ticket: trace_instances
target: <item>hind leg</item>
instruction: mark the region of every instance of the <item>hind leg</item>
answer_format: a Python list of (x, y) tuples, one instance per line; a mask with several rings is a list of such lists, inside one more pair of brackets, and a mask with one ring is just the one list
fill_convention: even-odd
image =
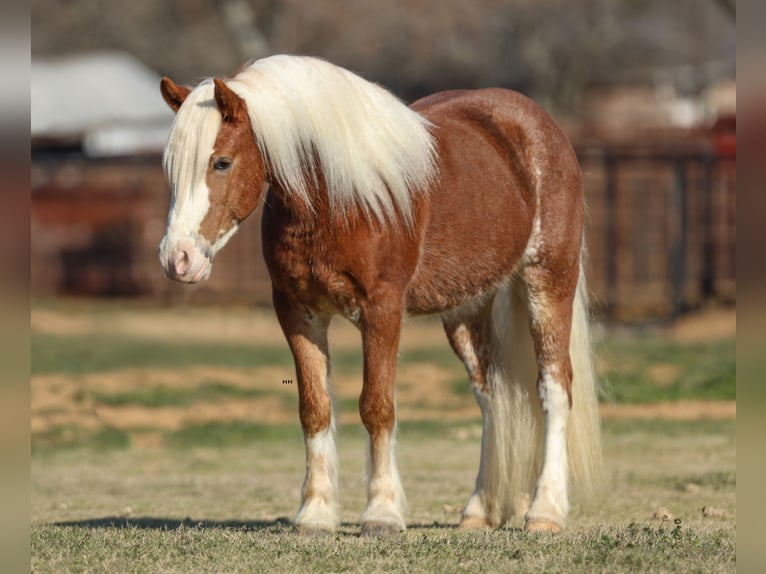
[(526, 517), (526, 529), (557, 532), (564, 527), (569, 509), (568, 490), (567, 427), (572, 401), (572, 369), (569, 350), (573, 303), (578, 272), (575, 267), (573, 283), (561, 277), (571, 278), (570, 274), (555, 274), (540, 266), (528, 266), (522, 273), (527, 284), (530, 324), (538, 366), (537, 386), (544, 417), (544, 440), (542, 468), (537, 480), (534, 498)]
[(499, 391), (497, 378), (499, 374), (493, 365), (491, 334), (491, 312), (492, 304), (491, 300), (477, 312), (453, 312), (442, 316), (443, 325), (451, 346), (466, 368), (472, 390), (481, 409), (483, 422), (480, 465), (474, 492), (463, 510), (459, 528), (470, 529), (497, 528), (506, 520), (508, 512), (499, 501), (505, 498), (498, 490), (500, 486), (495, 475), (504, 457), (498, 450), (501, 446), (494, 440), (496, 435), (490, 427), (500, 421), (494, 420), (491, 408), (493, 394)]

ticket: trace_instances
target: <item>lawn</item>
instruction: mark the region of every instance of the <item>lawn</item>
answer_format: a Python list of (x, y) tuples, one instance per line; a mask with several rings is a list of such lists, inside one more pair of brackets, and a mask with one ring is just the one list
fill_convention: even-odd
[[(291, 359), (271, 315), (246, 309), (212, 310), (150, 309), (70, 303), (35, 306), (32, 316), (32, 572), (501, 572), (505, 571), (608, 572), (733, 572), (736, 568), (736, 424), (731, 416), (699, 417), (650, 416), (647, 420), (611, 415), (603, 421), (608, 484), (593, 500), (574, 500), (569, 528), (558, 536), (526, 534), (520, 517), (495, 532), (467, 533), (456, 530), (461, 506), (470, 494), (478, 465), (480, 422), (459, 361), (453, 357), (437, 322), (414, 320), (404, 331), (398, 382), (399, 415), (398, 459), (410, 507), (407, 533), (387, 540), (360, 539), (357, 521), (364, 508), (365, 436), (355, 411), (361, 370), (358, 335), (344, 324), (332, 325), (333, 383), (338, 411), (343, 526), (336, 535), (321, 540), (294, 537), (288, 524), (297, 509), (304, 468), (295, 386), (282, 383), (294, 377)], [(603, 401), (651, 410), (656, 401), (728, 405), (735, 397), (734, 337), (728, 331), (699, 340), (659, 329), (646, 332), (622, 331), (599, 338), (600, 371), (608, 383)]]
[[(404, 425), (399, 434), (399, 461), (410, 505), (409, 531), (393, 540), (361, 540), (357, 521), (364, 507), (364, 437), (357, 427), (339, 429), (343, 528), (329, 539), (308, 540), (291, 535), (289, 520), (297, 508), (303, 467), (300, 433), (291, 428), (273, 429), (270, 434), (227, 433), (227, 445), (180, 442), (157, 448), (77, 448), (44, 452), (33, 457), (32, 565), (35, 572), (97, 571), (120, 572), (372, 572), (553, 571), (562, 572), (679, 571), (735, 572), (736, 469), (734, 421), (652, 422), (605, 423), (605, 446), (610, 483), (596, 500), (574, 502), (569, 530), (558, 536), (524, 534), (519, 518), (498, 532), (466, 533), (455, 530), (461, 504), (471, 492), (479, 446), (469, 426)], [(658, 512), (671, 514), (667, 520), (654, 516)]]

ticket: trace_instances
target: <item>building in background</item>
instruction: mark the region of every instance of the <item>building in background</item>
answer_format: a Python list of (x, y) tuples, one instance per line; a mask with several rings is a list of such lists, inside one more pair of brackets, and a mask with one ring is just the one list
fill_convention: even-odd
[(120, 157), (145, 154), (155, 154), (162, 150), (174, 116), (158, 95), (159, 75), (130, 54), (122, 52), (89, 52), (83, 54), (47, 59), (33, 58), (31, 64), (31, 128), (32, 148), (36, 151), (78, 151), (89, 158)]
[(432, 3), (407, 0), (299, 3), (286, 0), (170, 0), (161, 3), (137, 0), (115, 12), (91, 9), (87, 0), (32, 2), (32, 289), (34, 295), (126, 296), (267, 304), (271, 297), (268, 276), (260, 254), (259, 212), (254, 213), (218, 258), (211, 280), (193, 288), (165, 280), (156, 263), (156, 246), (163, 233), (169, 195), (161, 170), (160, 154), (172, 117), (157, 89), (161, 74), (190, 85), (211, 74), (229, 76), (247, 60), (277, 52), (308, 53), (328, 58), (388, 87), (406, 101), (440, 89), (501, 85), (525, 92), (545, 105), (570, 134), (582, 162), (590, 210), (589, 241), (591, 284), (600, 308), (618, 318), (665, 316), (712, 302), (735, 300), (736, 30), (726, 1), (581, 2), (564, 8), (560, 1), (444, 0), (435, 11)]

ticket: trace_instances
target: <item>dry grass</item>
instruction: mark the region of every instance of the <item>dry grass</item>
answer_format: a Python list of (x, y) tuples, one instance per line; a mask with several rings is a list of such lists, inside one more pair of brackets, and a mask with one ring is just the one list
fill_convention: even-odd
[[(610, 483), (597, 500), (576, 502), (568, 531), (559, 537), (531, 536), (520, 531), (520, 518), (499, 532), (466, 534), (454, 530), (461, 506), (470, 494), (478, 459), (477, 430), (471, 426), (403, 427), (399, 439), (400, 468), (410, 503), (409, 532), (391, 541), (361, 541), (357, 521), (364, 507), (363, 473), (365, 441), (357, 426), (342, 429), (339, 437), (344, 525), (337, 536), (324, 540), (305, 540), (293, 537), (288, 526), (299, 502), (303, 465), (300, 431), (292, 427), (275, 436), (225, 448), (136, 448), (102, 451), (88, 449), (48, 452), (34, 457), (32, 470), (33, 572), (96, 571), (146, 572), (267, 571), (433, 572), (535, 570), (567, 572), (620, 571), (734, 571), (736, 508), (736, 456), (734, 423), (730, 422), (676, 423), (621, 422), (607, 425), (605, 444)], [(679, 523), (653, 518), (657, 510), (664, 508)]]
[[(336, 536), (320, 540), (294, 537), (288, 524), (298, 507), (304, 464), (294, 385), (281, 385), (292, 373), (291, 360), (271, 314), (244, 310), (158, 310), (72, 304), (37, 307), (33, 310), (32, 455), (32, 570), (36, 572), (506, 572), (669, 572), (684, 571), (731, 572), (735, 571), (736, 493), (735, 402), (690, 399), (663, 403), (605, 405), (605, 446), (609, 485), (594, 501), (575, 500), (569, 529), (560, 536), (533, 536), (520, 531), (521, 518), (497, 532), (463, 533), (455, 530), (461, 506), (470, 494), (478, 465), (481, 425), (460, 364), (451, 354), (437, 321), (412, 321), (405, 330), (398, 381), (400, 470), (410, 502), (409, 531), (390, 540), (360, 540), (357, 522), (365, 503), (363, 475), (366, 443), (356, 410), (361, 368), (358, 333), (346, 323), (333, 324), (334, 388), (341, 424), (339, 437), (343, 526)], [(666, 354), (668, 344), (714, 345), (731, 337), (732, 318), (719, 315), (714, 320), (651, 335), (652, 340), (623, 338), (614, 355), (610, 371), (622, 366), (649, 397), (693, 372), (693, 353)], [(650, 376), (638, 379), (643, 364)]]
[[(140, 442), (157, 442), (158, 432), (175, 431), (191, 425), (232, 423), (293, 424), (297, 405), (296, 385), (283, 385), (281, 380), (294, 378), (292, 361), (273, 314), (269, 310), (227, 309), (155, 309), (72, 303), (54, 306), (36, 306), (32, 312), (33, 344), (32, 415), (31, 426), (36, 446), (105, 431), (121, 430)], [(690, 377), (690, 371), (698, 360), (694, 352), (679, 353), (666, 350), (667, 344), (624, 339), (602, 353), (602, 366), (618, 396), (632, 397), (648, 404), (628, 404), (606, 401), (601, 411), (605, 418), (731, 419), (737, 415), (734, 400), (714, 401), (716, 389), (702, 402), (681, 385), (708, 375), (707, 369)], [(401, 421), (455, 421), (478, 420), (479, 412), (471, 396), (463, 367), (450, 350), (438, 321), (431, 319), (411, 320), (404, 329), (397, 383), (398, 414)], [(332, 384), (339, 420), (343, 424), (360, 422), (356, 406), (361, 384), (360, 334), (348, 322), (335, 321), (330, 332), (333, 365)], [(678, 323), (665, 335), (668, 341), (716, 341), (717, 337), (729, 338), (736, 323), (734, 312), (714, 312), (709, 319), (691, 318)], [(733, 378), (726, 365), (722, 376)], [(712, 351), (728, 353), (727, 346)]]

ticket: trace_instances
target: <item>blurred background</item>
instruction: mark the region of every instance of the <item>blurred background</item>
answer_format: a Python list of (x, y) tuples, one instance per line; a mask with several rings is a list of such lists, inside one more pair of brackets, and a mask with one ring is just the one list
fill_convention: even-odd
[[(196, 557), (210, 553), (188, 549), (180, 517), (218, 521), (226, 539), (238, 540), (239, 526), (260, 520), (279, 531), (299, 499), (303, 468), (294, 365), (270, 305), (270, 282), (260, 251), (260, 214), (256, 211), (217, 257), (210, 280), (191, 287), (166, 280), (156, 257), (171, 197), (161, 169), (161, 153), (172, 118), (159, 93), (160, 77), (191, 85), (208, 76), (232, 76), (245, 62), (275, 53), (302, 53), (326, 58), (390, 89), (406, 102), (439, 90), (496, 86), (518, 89), (544, 105), (569, 134), (582, 165), (588, 208), (589, 273), (609, 489), (592, 507), (578, 508), (579, 525), (600, 525), (583, 545), (616, 570), (729, 571), (737, 565), (736, 22), (734, 0), (31, 0), (31, 400), (11, 409), (24, 431), (31, 430), (33, 554), (53, 572), (75, 569), (101, 542), (106, 558), (87, 562), (98, 571), (137, 570), (135, 549), (156, 533), (164, 555)], [(414, 523), (452, 525), (475, 477), (482, 423), (462, 365), (452, 353), (437, 318), (413, 319), (404, 327), (397, 371), (397, 412), (402, 473), (414, 507)], [(357, 412), (363, 369), (358, 331), (345, 320), (332, 323), (333, 396), (342, 447), (344, 521), (354, 523), (365, 506), (361, 481), (366, 437)], [(619, 561), (602, 524), (646, 524), (672, 514), (684, 522), (682, 537), (669, 547), (648, 539), (658, 562)], [(766, 149), (765, 88), (743, 101), (750, 112), (743, 132), (757, 150)], [(740, 156), (752, 190), (761, 199), (763, 155)], [(760, 383), (763, 331), (745, 345), (754, 379)], [(84, 546), (78, 530), (112, 524), (110, 516), (140, 528), (105, 529)], [(751, 460), (762, 460), (762, 432), (754, 435)], [(749, 402), (753, 420), (763, 420), (762, 403)], [(748, 203), (755, 230), (763, 227), (761, 213)], [(165, 552), (177, 528), (183, 549)], [(764, 243), (753, 234), (740, 243), (756, 250)], [(763, 39), (761, 20), (741, 17)], [(741, 265), (741, 273), (762, 274), (763, 265)], [(257, 523), (243, 536), (269, 536)], [(239, 545), (229, 571), (243, 566)], [(761, 58), (752, 58), (749, 70), (764, 70)], [(524, 550), (539, 570), (538, 552)], [(149, 536), (132, 545), (124, 537)], [(407, 558), (407, 570), (422, 557)]]
[(159, 78), (167, 74), (177, 82), (195, 84), (204, 77), (233, 75), (244, 62), (276, 53), (303, 53), (327, 58), (391, 89), (406, 102), (443, 89), (501, 86), (522, 91), (544, 105), (569, 133), (582, 163), (589, 209), (590, 286), (594, 292), (594, 311), (604, 319), (632, 322), (673, 317), (709, 306), (735, 303), (736, 26), (734, 0), (583, 0), (575, 3), (558, 0), (395, 0), (390, 2), (313, 0), (136, 0), (118, 4), (101, 0), (32, 0), (31, 85), (32, 172), (31, 273), (33, 300), (61, 297), (133, 299), (171, 305), (231, 303), (269, 306), (270, 286), (260, 252), (259, 213), (254, 214), (218, 258), (211, 280), (195, 287), (176, 285), (162, 277), (155, 250), (163, 233), (169, 198), (159, 159), (172, 118), (158, 91)]
[[(166, 280), (156, 257), (171, 197), (161, 169), (161, 154), (173, 116), (158, 92), (162, 75), (192, 86), (205, 77), (233, 75), (245, 62), (275, 53), (301, 53), (324, 57), (388, 87), (406, 101), (446, 89), (502, 86), (522, 91), (543, 104), (568, 132), (582, 164), (589, 212), (587, 235), (593, 310), (602, 327), (596, 337), (604, 419), (667, 418), (733, 420), (736, 413), (735, 337), (736, 81), (734, 3), (722, 0), (581, 0), (395, 0), (387, 2), (313, 0), (133, 0), (124, 4), (104, 0), (32, 1), (31, 70), (31, 422), (33, 450), (86, 444), (99, 447), (258, 442), (264, 431), (282, 425), (297, 431), (297, 398), (293, 362), (270, 306), (270, 283), (260, 250), (260, 213), (254, 213), (216, 259), (211, 279), (193, 287)], [(438, 318), (411, 320), (404, 329), (397, 375), (398, 414), (402, 424), (465, 424), (469, 437), (480, 425), (463, 367), (448, 347)], [(333, 385), (339, 424), (358, 425), (358, 399), (362, 367), (358, 331), (338, 320), (330, 331), (333, 354)]]

